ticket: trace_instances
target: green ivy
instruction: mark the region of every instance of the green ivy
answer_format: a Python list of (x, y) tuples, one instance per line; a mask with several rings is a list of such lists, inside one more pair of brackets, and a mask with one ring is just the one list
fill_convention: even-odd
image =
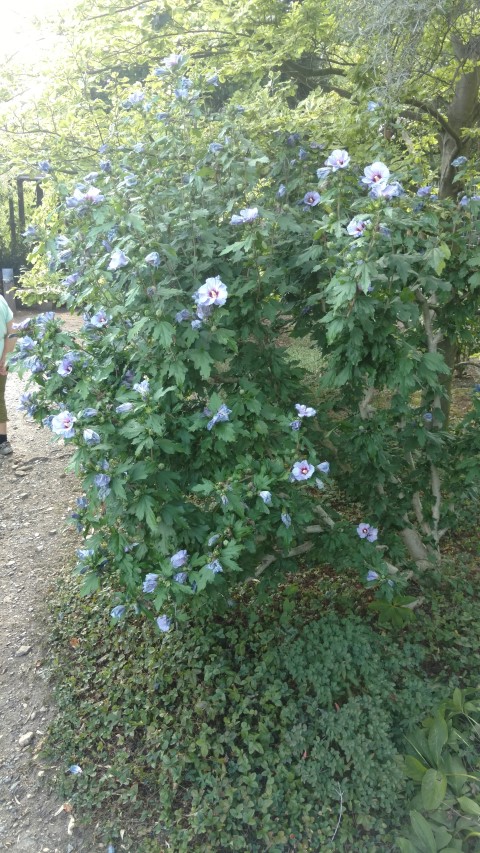
[[(120, 826), (133, 826), (124, 840), (135, 853), (150, 850), (146, 836), (153, 832), (152, 851), (165, 839), (179, 853), (195, 847), (205, 850), (298, 850), (327, 849), (361, 851), (386, 850), (394, 827), (401, 825), (404, 784), (398, 749), (409, 721), (419, 721), (431, 701), (432, 691), (416, 673), (424, 657), (421, 648), (410, 643), (396, 645), (355, 617), (341, 618), (332, 613), (303, 625), (299, 614), (279, 621), (273, 612), (254, 615), (238, 605), (227, 616), (201, 621), (160, 641), (149, 625), (136, 620), (114, 630), (102, 616), (102, 599), (69, 617), (72, 602), (65, 598), (63, 614), (53, 637), (63, 675), (59, 690), (61, 713), (50, 734), (49, 749), (66, 766), (79, 763), (83, 773), (62, 777), (63, 794), (71, 801), (77, 814), (90, 823), (100, 819), (102, 838), (117, 837)], [(81, 654), (81, 668), (66, 666), (65, 647), (72, 630), (79, 639), (69, 657)]]

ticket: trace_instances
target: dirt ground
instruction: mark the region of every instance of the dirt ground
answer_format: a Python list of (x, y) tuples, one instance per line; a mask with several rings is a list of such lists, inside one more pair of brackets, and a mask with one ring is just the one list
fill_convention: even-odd
[(22, 384), (17, 376), (10, 374), (7, 381), (8, 436), (15, 452), (9, 457), (0, 457), (0, 850), (18, 853), (97, 853), (98, 848), (76, 829), (74, 817), (68, 807), (49, 793), (47, 781), (49, 770), (43, 766), (40, 752), (45, 731), (55, 711), (49, 683), (46, 645), (49, 631), (46, 601), (61, 572), (69, 571), (77, 542), (75, 531), (67, 520), (75, 502), (76, 482), (73, 475), (65, 472), (70, 450), (61, 442), (54, 441), (50, 432), (37, 426), (17, 410)]

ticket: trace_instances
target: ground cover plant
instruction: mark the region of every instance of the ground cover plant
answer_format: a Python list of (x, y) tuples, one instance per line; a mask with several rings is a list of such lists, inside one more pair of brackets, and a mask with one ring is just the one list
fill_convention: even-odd
[[(412, 781), (409, 760), (416, 732), (459, 687), (475, 683), (478, 673), (479, 626), (476, 617), (478, 582), (475, 554), (466, 562), (459, 548), (445, 564), (442, 575), (427, 573), (416, 593), (429, 595), (429, 605), (405, 628), (380, 627), (368, 615), (369, 591), (364, 591), (351, 571), (340, 576), (326, 566), (301, 572), (261, 605), (247, 585), (228, 612), (159, 638), (154, 626), (138, 616), (117, 626), (108, 619), (109, 590), (102, 590), (82, 602), (72, 578), (56, 594), (52, 642), (60, 714), (49, 735), (48, 759), (56, 768), (57, 783), (79, 819), (97, 828), (98, 839), (116, 846), (121, 839), (127, 850), (149, 853), (170, 849), (311, 851), (315, 850), (396, 851), (409, 833), (409, 811), (418, 811), (429, 823), (433, 817), (416, 798), (419, 782)], [(463, 831), (463, 851), (475, 851), (475, 841)], [(474, 741), (467, 749), (472, 768), (479, 763)], [(440, 825), (434, 813), (431, 832)], [(459, 740), (454, 751), (465, 749)]]
[(478, 770), (478, 755), (480, 698), (478, 689), (464, 690), (456, 688), (451, 696), (437, 707), (434, 714), (423, 721), (422, 728), (412, 731), (407, 738), (409, 750), (405, 758), (405, 771), (420, 787), (414, 803), (426, 816), (415, 810), (410, 813), (411, 831), (409, 838), (401, 837), (397, 840), (402, 853), (413, 853), (420, 848), (437, 850), (478, 848), (480, 805), (478, 794), (480, 776)]

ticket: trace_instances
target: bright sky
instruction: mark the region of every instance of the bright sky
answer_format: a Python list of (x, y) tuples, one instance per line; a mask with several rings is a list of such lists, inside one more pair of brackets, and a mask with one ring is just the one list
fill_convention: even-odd
[(1, 34), (0, 47), (0, 56), (9, 57), (18, 52), (19, 57), (34, 58), (36, 53), (41, 53), (46, 46), (46, 39), (42, 35), (41, 26), (38, 31), (33, 24), (34, 19), (50, 18), (60, 11), (67, 11), (72, 4), (74, 0), (0, 0), (0, 30)]

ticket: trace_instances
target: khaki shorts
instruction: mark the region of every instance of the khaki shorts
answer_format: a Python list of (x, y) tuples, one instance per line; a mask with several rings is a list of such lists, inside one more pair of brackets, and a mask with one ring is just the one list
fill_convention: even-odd
[(5, 388), (7, 376), (3, 375), (0, 375), (0, 423), (3, 423), (7, 421), (7, 414), (5, 400)]

